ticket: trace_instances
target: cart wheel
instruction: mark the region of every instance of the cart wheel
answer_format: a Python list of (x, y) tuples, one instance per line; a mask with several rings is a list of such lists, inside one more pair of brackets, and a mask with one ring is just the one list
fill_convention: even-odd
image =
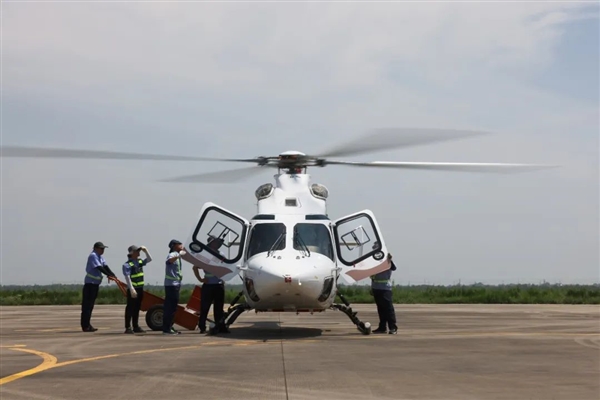
[(154, 331), (162, 331), (163, 321), (163, 305), (158, 304), (149, 308), (145, 315), (146, 322), (149, 328)]

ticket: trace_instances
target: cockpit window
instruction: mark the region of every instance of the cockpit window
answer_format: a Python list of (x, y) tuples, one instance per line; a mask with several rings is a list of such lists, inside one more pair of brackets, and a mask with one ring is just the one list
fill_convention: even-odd
[(316, 253), (321, 254), (333, 260), (333, 250), (329, 228), (322, 224), (299, 223), (294, 226), (294, 237), (293, 242), (295, 250), (306, 251), (307, 249), (312, 253)]
[(250, 234), (247, 256), (249, 258), (259, 253), (285, 249), (286, 226), (282, 223), (261, 223), (263, 224), (258, 224), (253, 227)]

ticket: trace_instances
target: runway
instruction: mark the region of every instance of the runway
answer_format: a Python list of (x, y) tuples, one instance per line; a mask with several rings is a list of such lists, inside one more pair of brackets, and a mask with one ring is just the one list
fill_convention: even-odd
[[(50, 399), (249, 399), (439, 399), (449, 400), (536, 399), (597, 400), (600, 396), (600, 306), (514, 305), (396, 305), (399, 335), (362, 335), (343, 313), (336, 311), (313, 315), (245, 313), (234, 324), (229, 335), (207, 336), (189, 330), (177, 336), (163, 336), (160, 332), (132, 335), (124, 335), (124, 306), (99, 306), (94, 309), (92, 324), (100, 330), (94, 333), (82, 333), (79, 327), (79, 306), (0, 307), (1, 366), (0, 395), (1, 400)], [(353, 306), (361, 319), (377, 326), (377, 314), (374, 305)]]

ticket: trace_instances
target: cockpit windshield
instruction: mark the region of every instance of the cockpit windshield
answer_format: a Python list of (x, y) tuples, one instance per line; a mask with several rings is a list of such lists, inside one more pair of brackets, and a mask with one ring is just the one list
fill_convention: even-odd
[(255, 255), (263, 252), (267, 252), (285, 249), (286, 226), (282, 223), (262, 223), (254, 226), (251, 231), (249, 241), (247, 256), (249, 258)]
[(295, 250), (305, 251), (307, 250), (311, 253), (316, 253), (321, 254), (333, 260), (333, 249), (331, 239), (330, 232), (326, 225), (321, 224), (303, 223), (299, 223), (294, 226), (294, 236), (293, 241)]

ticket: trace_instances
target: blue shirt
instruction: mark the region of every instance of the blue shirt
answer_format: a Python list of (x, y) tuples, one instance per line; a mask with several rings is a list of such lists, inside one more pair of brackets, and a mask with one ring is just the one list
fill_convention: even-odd
[(84, 283), (98, 284), (102, 283), (103, 278), (103, 274), (97, 268), (106, 264), (106, 262), (102, 255), (97, 254), (95, 251), (92, 251), (88, 257), (86, 267), (86, 275), (84, 281)]
[[(215, 284), (223, 284), (223, 281), (219, 278), (211, 273), (205, 270), (204, 271), (206, 282), (204, 284), (212, 285)], [(219, 250), (219, 254), (224, 257), (224, 254), (220, 251)]]
[(371, 277), (372, 281), (371, 288), (377, 290), (392, 290), (391, 277), (392, 273), (392, 269), (388, 269), (372, 276)]
[(219, 278), (211, 273), (204, 271), (205, 272), (205, 276), (206, 282), (203, 284), (223, 284), (223, 281)]
[(172, 252), (168, 254), (165, 264), (165, 275), (164, 286), (181, 286), (182, 275), (181, 270), (181, 258), (179, 257), (172, 263), (169, 263), (168, 259), (178, 256), (180, 252)]

